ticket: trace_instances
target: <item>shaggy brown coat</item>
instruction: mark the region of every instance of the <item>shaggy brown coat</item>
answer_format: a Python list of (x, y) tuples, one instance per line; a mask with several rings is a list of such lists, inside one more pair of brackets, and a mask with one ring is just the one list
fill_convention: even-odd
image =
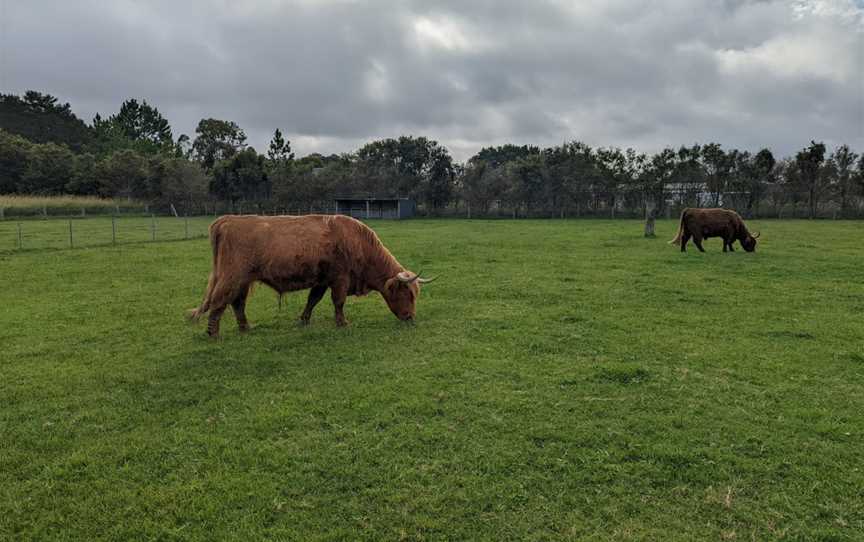
[(682, 253), (686, 251), (686, 245), (691, 236), (699, 251), (704, 252), (701, 241), (706, 238), (715, 237), (723, 237), (723, 252), (734, 251), (733, 244), (737, 239), (746, 251), (751, 252), (755, 250), (759, 232), (751, 236), (742, 219), (736, 211), (717, 208), (687, 208), (682, 211), (677, 236), (669, 244), (680, 244)]
[(245, 313), (246, 300), (252, 285), (258, 280), (280, 293), (310, 288), (307, 304), (300, 318), (302, 323), (308, 323), (313, 309), (330, 287), (337, 325), (347, 325), (342, 309), (347, 295), (363, 295), (372, 290), (380, 292), (393, 313), (401, 320), (412, 320), (415, 316), (415, 305), (420, 283), (429, 281), (405, 270), (383, 245), (374, 231), (359, 221), (346, 216), (310, 215), (300, 217), (278, 216), (222, 216), (210, 224), (209, 235), (213, 253), (213, 267), (202, 304), (188, 314), (194, 321), (209, 311), (208, 334), (218, 336), (220, 319), (228, 304), (234, 309), (240, 331), (246, 331), (249, 326)]

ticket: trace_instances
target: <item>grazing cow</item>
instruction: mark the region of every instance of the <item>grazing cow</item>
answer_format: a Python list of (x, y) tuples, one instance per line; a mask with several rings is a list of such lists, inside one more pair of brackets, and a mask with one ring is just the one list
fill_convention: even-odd
[(280, 293), (310, 288), (307, 304), (300, 318), (302, 324), (308, 324), (313, 309), (330, 287), (335, 311), (336, 325), (348, 325), (342, 310), (347, 295), (363, 295), (372, 290), (380, 292), (390, 309), (400, 320), (411, 321), (415, 316), (415, 306), (420, 284), (431, 281), (405, 269), (383, 245), (374, 231), (359, 221), (346, 216), (310, 215), (300, 217), (278, 216), (222, 216), (210, 225), (209, 236), (213, 252), (213, 267), (202, 304), (188, 314), (193, 322), (209, 311), (208, 334), (212, 337), (218, 336), (220, 319), (228, 304), (233, 307), (241, 333), (249, 328), (245, 313), (246, 300), (252, 285), (258, 280)]
[(737, 239), (748, 253), (755, 250), (759, 233), (751, 235), (739, 214), (732, 210), (716, 208), (687, 208), (682, 212), (678, 231), (676, 237), (669, 244), (680, 244), (681, 252), (685, 252), (687, 243), (691, 237), (700, 252), (704, 252), (702, 245), (702, 240), (711, 237), (723, 237), (723, 252), (734, 251), (733, 244)]

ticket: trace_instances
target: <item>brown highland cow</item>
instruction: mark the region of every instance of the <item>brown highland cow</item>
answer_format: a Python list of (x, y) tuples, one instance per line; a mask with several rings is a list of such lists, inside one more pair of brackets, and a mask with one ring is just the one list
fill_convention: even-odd
[(308, 324), (313, 309), (329, 287), (335, 310), (335, 321), (340, 327), (348, 324), (342, 311), (347, 295), (365, 295), (371, 290), (379, 291), (392, 312), (401, 320), (409, 321), (415, 319), (415, 306), (420, 284), (431, 281), (405, 269), (382, 244), (375, 232), (361, 222), (346, 216), (310, 215), (300, 217), (278, 216), (222, 216), (210, 224), (209, 235), (213, 253), (213, 267), (202, 304), (188, 314), (193, 321), (209, 312), (208, 335), (218, 337), (220, 319), (228, 304), (232, 306), (241, 332), (248, 330), (249, 326), (245, 313), (246, 300), (252, 285), (258, 280), (280, 293), (310, 288), (307, 304), (300, 318), (301, 323)]
[(751, 236), (742, 219), (736, 211), (717, 208), (686, 208), (682, 212), (678, 231), (676, 237), (670, 241), (670, 244), (680, 244), (682, 253), (686, 251), (687, 242), (692, 238), (699, 251), (704, 252), (701, 241), (706, 238), (715, 237), (723, 237), (723, 252), (734, 251), (733, 244), (738, 239), (745, 251), (751, 252), (755, 250), (759, 233)]

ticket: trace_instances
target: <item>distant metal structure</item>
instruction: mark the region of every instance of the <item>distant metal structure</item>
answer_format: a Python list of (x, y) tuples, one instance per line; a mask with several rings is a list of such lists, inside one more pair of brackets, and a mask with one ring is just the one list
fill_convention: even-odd
[(416, 204), (412, 198), (398, 196), (394, 197), (370, 195), (348, 195), (335, 197), (335, 213), (347, 215), (359, 219), (403, 219), (412, 218), (416, 212)]

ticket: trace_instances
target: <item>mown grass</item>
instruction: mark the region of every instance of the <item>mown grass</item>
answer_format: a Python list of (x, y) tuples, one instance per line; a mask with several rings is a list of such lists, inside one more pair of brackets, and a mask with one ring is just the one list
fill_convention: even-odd
[(254, 332), (239, 336), (231, 316), (224, 318), (224, 340), (213, 343), (183, 321), (184, 310), (199, 303), (211, 262), (206, 240), (100, 248), (0, 254), (0, 399), (0, 539), (316, 540), (341, 539), (857, 540), (864, 531), (864, 423), (860, 412), (864, 399), (864, 276), (860, 244), (862, 224), (849, 222), (764, 221), (752, 225), (763, 232), (757, 253), (722, 254), (718, 239), (706, 242), (707, 254), (681, 253), (664, 242), (673, 235), (674, 222), (658, 222), (658, 239), (642, 239), (639, 221), (421, 221), (372, 224), (403, 265), (442, 277), (421, 293), (416, 327), (399, 324), (376, 294), (348, 301), (349, 329), (336, 329), (327, 297), (306, 329), (295, 325), (306, 295), (288, 295), (280, 313), (273, 292), (259, 287), (248, 309)]

